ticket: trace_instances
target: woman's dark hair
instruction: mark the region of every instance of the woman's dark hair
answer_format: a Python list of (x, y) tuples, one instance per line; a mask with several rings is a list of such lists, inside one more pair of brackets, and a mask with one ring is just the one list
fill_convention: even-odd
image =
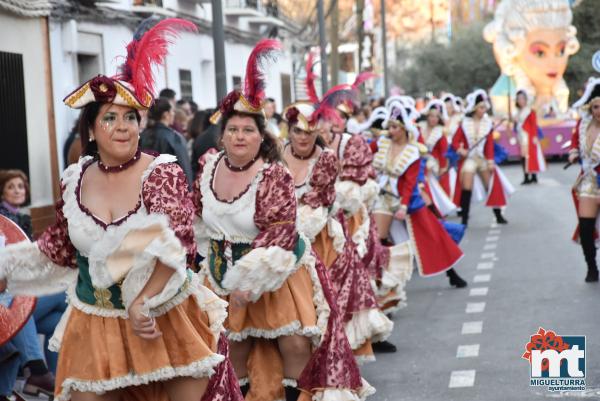
[(234, 111), (224, 115), (221, 121), (219, 143), (222, 148), (222, 139), (227, 122), (234, 116), (243, 117), (249, 117), (253, 119), (263, 140), (260, 145), (259, 154), (266, 162), (270, 163), (282, 161), (281, 147), (277, 139), (267, 130), (265, 118), (262, 115), (256, 114)]
[(212, 113), (208, 110), (201, 110), (196, 112), (192, 118), (189, 123), (187, 132), (189, 136), (193, 139), (199, 136), (207, 129), (210, 124), (209, 120)]
[[(93, 128), (101, 106), (104, 103), (96, 102), (92, 102), (85, 106), (81, 111), (78, 123), (78, 131), (80, 136), (82, 152), (82, 155), (89, 156), (94, 156), (97, 154), (98, 150), (96, 141), (89, 141), (89, 133)], [(141, 116), (138, 110), (136, 108), (135, 112), (138, 125), (141, 120)]]
[(527, 94), (524, 90), (520, 90), (516, 93), (515, 98), (515, 107), (516, 105), (517, 109), (520, 109), (520, 107), (518, 103), (518, 99), (519, 95), (521, 95), (525, 96), (526, 101), (528, 98)]
[(161, 120), (164, 113), (170, 111), (172, 108), (172, 104), (167, 98), (161, 97), (156, 99), (153, 104), (150, 108), (148, 114), (148, 122), (147, 126), (150, 128), (156, 125)]
[[(431, 110), (430, 108), (430, 110), (423, 114), (418, 117), (416, 121), (418, 123), (425, 121), (427, 121), (429, 113)], [(442, 117), (440, 112), (439, 115), (440, 113), (438, 120), (438, 125), (443, 126), (445, 125)]]
[(17, 205), (22, 206), (28, 204), (30, 200), (30, 188), (28, 178), (26, 174), (22, 170), (16, 169), (10, 169), (8, 170), (0, 170), (0, 194), (3, 194), (6, 184), (11, 180), (15, 178), (19, 178), (23, 181), (25, 189), (26, 194), (25, 195), (25, 201), (23, 205)]
[[(327, 143), (326, 142), (320, 134), (319, 133), (316, 137), (316, 139), (315, 144), (320, 147), (322, 148), (326, 148), (327, 147)], [(289, 132), (288, 135), (292, 132), (292, 128), (296, 123), (297, 125), (297, 120), (293, 122), (287, 121), (288, 131)]]

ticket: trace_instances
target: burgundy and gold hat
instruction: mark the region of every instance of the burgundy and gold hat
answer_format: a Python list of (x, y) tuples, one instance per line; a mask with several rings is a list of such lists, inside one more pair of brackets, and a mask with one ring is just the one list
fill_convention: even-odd
[(262, 39), (255, 47), (252, 51), (247, 62), (243, 91), (235, 90), (231, 91), (220, 103), (218, 110), (211, 116), (210, 121), (213, 124), (218, 124), (223, 116), (235, 111), (250, 114), (256, 114), (264, 116), (265, 82), (264, 72), (261, 69), (265, 61), (274, 59), (277, 53), (282, 50), (282, 44), (278, 40), (272, 39)]
[(133, 40), (127, 45), (127, 56), (117, 75), (111, 77), (99, 75), (88, 81), (64, 98), (63, 102), (68, 106), (75, 109), (82, 108), (93, 102), (110, 103), (131, 107), (140, 110), (147, 109), (152, 105), (154, 97), (154, 79), (152, 70), (154, 66), (163, 64), (166, 56), (168, 47), (181, 31), (197, 32), (197, 28), (194, 23), (181, 19), (173, 18), (165, 19), (160, 21), (155, 18), (148, 18), (142, 22), (134, 34)]
[(341, 122), (341, 118), (338, 112), (340, 105), (347, 104), (353, 104), (356, 102), (357, 94), (356, 88), (351, 85), (344, 84), (333, 87), (320, 99), (316, 91), (315, 82), (316, 76), (314, 73), (314, 55), (311, 51), (308, 56), (306, 67), (306, 77), (305, 82), (307, 94), (309, 99), (296, 102), (285, 108), (284, 113), (284, 118), (288, 123), (293, 124), (297, 123), (300, 128), (306, 131), (312, 131), (316, 129), (319, 120), (324, 120)]

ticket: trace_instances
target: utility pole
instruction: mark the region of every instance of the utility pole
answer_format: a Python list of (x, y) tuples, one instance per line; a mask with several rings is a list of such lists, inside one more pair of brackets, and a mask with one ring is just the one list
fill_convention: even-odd
[(325, 21), (323, 0), (317, 0), (318, 21), (319, 25), (319, 41), (320, 45), (321, 65), (321, 71), (322, 93), (324, 94), (328, 89), (328, 71), (327, 64), (326, 41), (326, 30)]
[(212, 24), (213, 42), (215, 65), (217, 104), (227, 95), (227, 80), (225, 60), (225, 44), (223, 20), (222, 0), (212, 0)]
[(387, 51), (387, 40), (386, 25), (385, 0), (381, 0), (381, 33), (382, 37), (381, 39), (382, 43), (383, 59), (383, 70), (384, 92), (384, 97), (388, 98), (389, 92), (388, 74)]
[(356, 10), (357, 18), (357, 25), (358, 47), (358, 62), (357, 71), (359, 74), (362, 69), (362, 58), (364, 35), (364, 21), (363, 17), (364, 11), (364, 0), (357, 0)]
[(339, 44), (339, 9), (337, 0), (332, 0), (333, 4), (332, 5), (333, 8), (331, 18), (331, 31), (330, 35), (331, 39), (331, 85), (332, 87), (338, 84), (339, 80), (340, 61), (338, 48)]

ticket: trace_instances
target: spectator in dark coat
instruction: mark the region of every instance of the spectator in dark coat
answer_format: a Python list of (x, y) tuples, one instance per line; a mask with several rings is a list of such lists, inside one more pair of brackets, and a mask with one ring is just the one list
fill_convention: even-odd
[(193, 137), (192, 156), (192, 168), (195, 177), (198, 171), (198, 161), (210, 148), (218, 149), (219, 147), (218, 141), (219, 131), (218, 126), (211, 124), (209, 120), (214, 111), (215, 110), (206, 110), (197, 112), (191, 122), (189, 131), (191, 136)]
[(142, 132), (140, 140), (140, 148), (150, 150), (160, 153), (164, 153), (173, 155), (177, 157), (177, 162), (186, 174), (190, 188), (193, 181), (193, 175), (185, 138), (180, 134), (168, 127), (173, 123), (175, 111), (169, 100), (165, 98), (158, 98), (150, 109), (148, 115), (148, 128)]

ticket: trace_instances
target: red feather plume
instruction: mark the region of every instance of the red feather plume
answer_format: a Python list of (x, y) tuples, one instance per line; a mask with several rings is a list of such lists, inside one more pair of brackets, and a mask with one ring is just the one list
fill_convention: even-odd
[(315, 123), (320, 119), (338, 122), (343, 121), (336, 109), (339, 104), (347, 102), (354, 104), (357, 96), (356, 92), (352, 86), (346, 84), (342, 84), (333, 87), (324, 95), (322, 100), (318, 105), (315, 111), (311, 117), (311, 123)]
[(182, 19), (172, 18), (168, 18), (157, 23), (149, 29), (148, 28), (154, 21), (148, 19), (143, 22), (134, 35), (133, 39), (127, 46), (127, 57), (124, 64), (121, 67), (121, 71), (115, 78), (128, 82), (132, 85), (135, 93), (139, 99), (144, 100), (148, 93), (154, 98), (154, 78), (152, 68), (155, 65), (159, 65), (163, 64), (168, 53), (168, 45), (173, 43), (174, 39), (178, 37), (181, 31), (197, 32), (197, 28), (194, 23)]
[(314, 66), (314, 53), (311, 51), (308, 56), (306, 67), (306, 78), (305, 82), (308, 98), (311, 102), (315, 104), (319, 102), (319, 98), (317, 94), (315, 85), (316, 75), (313, 70)]
[(262, 69), (263, 65), (267, 60), (272, 61), (276, 58), (276, 53), (283, 49), (281, 42), (274, 39), (262, 39), (254, 48), (250, 55), (247, 63), (244, 90), (244, 97), (255, 107), (259, 108), (265, 95), (265, 78)]
[(369, 71), (365, 72), (359, 73), (352, 85), (353, 88), (356, 89), (362, 84), (368, 80), (378, 77), (378, 75), (372, 72)]

